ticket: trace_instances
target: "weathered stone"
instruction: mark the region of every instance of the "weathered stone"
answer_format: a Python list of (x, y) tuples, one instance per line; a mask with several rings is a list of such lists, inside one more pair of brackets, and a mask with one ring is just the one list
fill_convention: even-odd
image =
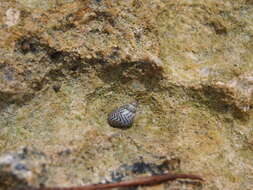
[(18, 152), (6, 153), (7, 154), (1, 156), (0, 159), (0, 187), (3, 189), (10, 190), (16, 188), (20, 188), (30, 186), (38, 186), (42, 184), (45, 179), (46, 176), (42, 176), (45, 174), (45, 167), (46, 159), (44, 154), (43, 153), (32, 150), (25, 148), (22, 149), (22, 150)]
[[(39, 152), (44, 152), (48, 159), (46, 163), (47, 171), (40, 177), (29, 178), (29, 172), (34, 176), (32, 169), (38, 158), (32, 159), (31, 163), (14, 156), (9, 164), (11, 170), (2, 173), (14, 184), (38, 186), (39, 182), (46, 186), (70, 186), (113, 181), (111, 174), (125, 168), (132, 168), (138, 162), (148, 167), (159, 166), (158, 162), (175, 158), (180, 159), (180, 168), (176, 168), (174, 172), (188, 172), (200, 175), (208, 182), (202, 185), (181, 181), (171, 182), (157, 188), (212, 189), (252, 189), (252, 122), (253, 91), (252, 80), (252, 25), (252, 2), (248, 0), (196, 1), (132, 0), (124, 1), (66, 0), (58, 1), (20, 0), (16, 1), (7, 0), (0, 2), (0, 153), (24, 146), (34, 145)], [(123, 132), (108, 126), (106, 119), (110, 110), (125, 103), (137, 100), (140, 106), (132, 128)], [(145, 173), (135, 175), (125, 170), (124, 179), (136, 177)], [(0, 187), (7, 188), (7, 182)]]

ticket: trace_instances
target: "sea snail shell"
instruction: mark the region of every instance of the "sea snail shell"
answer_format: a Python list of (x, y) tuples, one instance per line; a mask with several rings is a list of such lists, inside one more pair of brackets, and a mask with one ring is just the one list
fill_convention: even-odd
[(130, 127), (133, 123), (134, 118), (136, 114), (137, 106), (138, 106), (137, 102), (134, 102), (127, 104), (120, 107), (111, 112), (108, 116), (108, 122), (110, 126), (117, 128), (126, 128)]

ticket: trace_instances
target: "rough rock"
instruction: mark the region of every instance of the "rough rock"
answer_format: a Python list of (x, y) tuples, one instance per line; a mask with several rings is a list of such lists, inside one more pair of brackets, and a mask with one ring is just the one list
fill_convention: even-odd
[(17, 152), (15, 152), (9, 153), (1, 156), (0, 159), (0, 186), (3, 190), (4, 189), (23, 188), (29, 186), (37, 186), (41, 184), (45, 181), (45, 176), (44, 175), (46, 170), (45, 166), (46, 160), (45, 156), (43, 153), (32, 150), (25, 148), (24, 148)]
[[(121, 170), (123, 174), (120, 180), (136, 177), (151, 172), (134, 174), (121, 168), (131, 168), (137, 163), (143, 163), (147, 168), (158, 166), (165, 160), (180, 159), (180, 167), (176, 167), (173, 172), (193, 173), (205, 177), (206, 183), (202, 185), (187, 181), (179, 180), (156, 187), (146, 188), (175, 189), (253, 189), (252, 157), (253, 117), (252, 48), (253, 4), (248, 0), (197, 0), (193, 1), (183, 0), (172, 1), (160, 0), (127, 0), (123, 1), (107, 0), (56, 0), (50, 1), (28, 0), (5, 0), (0, 3), (0, 152), (3, 156), (7, 154), (16, 155), (20, 147), (34, 146), (37, 152), (43, 152), (47, 159), (45, 166), (47, 170), (31, 182), (29, 177), (20, 175), (11, 169), (11, 181), (16, 180), (18, 184), (54, 186), (76, 186), (93, 183), (113, 182), (112, 174)], [(133, 127), (125, 131), (111, 128), (106, 121), (107, 115), (112, 109), (137, 99), (139, 106)], [(8, 166), (14, 167), (13, 163), (23, 162), (18, 156), (14, 156)], [(25, 161), (25, 168), (37, 167), (35, 157), (31, 166)], [(0, 176), (5, 176), (5, 171), (1, 170)], [(1, 188), (7, 188), (3, 182)]]

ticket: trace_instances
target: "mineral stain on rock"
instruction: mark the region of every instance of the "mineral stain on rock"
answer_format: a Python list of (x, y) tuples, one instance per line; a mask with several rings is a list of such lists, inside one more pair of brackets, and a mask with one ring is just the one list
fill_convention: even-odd
[[(125, 177), (127, 177), (133, 175), (144, 174), (159, 175), (167, 173), (172, 171), (176, 169), (175, 166), (176, 166), (178, 170), (179, 164), (175, 165), (176, 164), (171, 164), (173, 163), (173, 159), (171, 163), (168, 159), (159, 164), (151, 163), (147, 163), (143, 161), (136, 162), (130, 165), (124, 164), (122, 165), (116, 170), (111, 173), (111, 177), (113, 182), (116, 182), (123, 181)], [(180, 162), (180, 160), (176, 160), (179, 162)]]
[(12, 8), (10, 8), (6, 11), (5, 24), (9, 27), (13, 26), (17, 24), (20, 18), (20, 11), (16, 9)]

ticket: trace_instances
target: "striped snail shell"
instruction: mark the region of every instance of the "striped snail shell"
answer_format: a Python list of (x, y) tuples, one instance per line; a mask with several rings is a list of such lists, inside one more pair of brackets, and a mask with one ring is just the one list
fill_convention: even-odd
[(138, 106), (137, 102), (134, 102), (127, 104), (120, 107), (112, 111), (108, 116), (108, 122), (110, 126), (117, 128), (126, 128), (130, 127), (133, 123), (134, 118), (136, 114), (137, 106)]

